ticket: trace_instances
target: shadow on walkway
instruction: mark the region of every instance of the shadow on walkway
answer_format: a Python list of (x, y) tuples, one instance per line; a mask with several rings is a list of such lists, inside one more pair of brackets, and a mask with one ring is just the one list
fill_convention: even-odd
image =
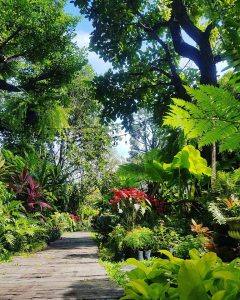
[(64, 237), (56, 241), (50, 243), (48, 249), (60, 250), (64, 250), (78, 248), (91, 248), (95, 246), (96, 246), (94, 241), (91, 236), (87, 237), (86, 236), (82, 237)]
[(94, 259), (98, 259), (98, 255), (94, 253), (83, 253), (81, 254), (70, 254), (65, 256), (64, 258), (67, 259), (72, 259), (87, 258)]
[(73, 284), (69, 287), (70, 289), (71, 290), (64, 294), (64, 299), (78, 300), (82, 300), (86, 299), (90, 300), (106, 299), (110, 300), (119, 299), (123, 294), (122, 290), (120, 289), (116, 289), (116, 288), (109, 280), (105, 279), (95, 279), (91, 280), (78, 281)]

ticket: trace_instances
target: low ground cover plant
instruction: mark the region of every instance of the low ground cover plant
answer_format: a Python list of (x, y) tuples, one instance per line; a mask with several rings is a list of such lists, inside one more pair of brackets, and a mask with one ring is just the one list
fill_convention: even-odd
[(169, 252), (164, 250), (160, 252), (169, 259), (156, 259), (151, 266), (147, 266), (141, 262), (134, 259), (128, 259), (128, 264), (136, 266), (136, 268), (126, 274), (130, 280), (124, 285), (125, 295), (121, 300), (130, 299), (142, 300), (151, 299), (151, 300), (178, 299), (183, 300), (202, 299), (224, 299), (235, 300), (240, 298), (240, 259), (237, 259), (228, 264), (222, 262), (214, 252), (206, 253), (201, 257), (197, 250), (191, 250), (189, 253), (191, 259), (185, 260), (175, 257)]

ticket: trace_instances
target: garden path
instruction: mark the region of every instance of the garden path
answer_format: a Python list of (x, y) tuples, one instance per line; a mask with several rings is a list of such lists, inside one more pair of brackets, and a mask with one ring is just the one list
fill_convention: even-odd
[(57, 300), (60, 299), (90, 299), (94, 300), (101, 299), (118, 299), (122, 295), (122, 291), (114, 286), (107, 277), (104, 267), (98, 264), (97, 247), (89, 232), (84, 232), (65, 233), (62, 238), (54, 242), (45, 250), (32, 255), (28, 257), (17, 257), (11, 262), (0, 265), (0, 300), (53, 299)]

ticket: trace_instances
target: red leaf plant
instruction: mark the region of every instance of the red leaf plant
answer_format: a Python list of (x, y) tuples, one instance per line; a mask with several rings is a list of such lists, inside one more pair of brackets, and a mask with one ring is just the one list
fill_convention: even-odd
[(138, 190), (134, 188), (131, 188), (127, 189), (121, 189), (123, 190), (114, 189), (111, 191), (115, 194), (114, 195), (113, 199), (110, 200), (110, 204), (118, 203), (122, 201), (123, 200), (132, 201), (132, 203), (137, 204), (135, 203), (145, 202), (149, 204), (150, 206), (150, 203), (148, 199), (148, 196), (142, 191)]
[(10, 189), (12, 189), (16, 194), (18, 199), (22, 201), (26, 208), (31, 209), (35, 209), (40, 206), (40, 209), (46, 208), (47, 209), (52, 209), (52, 207), (44, 201), (45, 197), (43, 193), (39, 184), (39, 183), (35, 182), (32, 176), (28, 174), (27, 168), (25, 166), (24, 168), (20, 175), (16, 175), (13, 179), (9, 184)]
[(71, 213), (71, 215), (69, 212), (69, 217), (77, 223), (80, 222), (80, 217), (76, 214)]
[(143, 191), (133, 188), (129, 188), (127, 189), (120, 189), (122, 190), (114, 189), (112, 190), (113, 194), (113, 198), (109, 202), (113, 209), (118, 211), (117, 212), (122, 215), (121, 216), (122, 221), (125, 227), (129, 229), (133, 228), (136, 222), (137, 222), (143, 217), (147, 210), (151, 210), (151, 204), (149, 200), (148, 201), (148, 197)]
[(148, 196), (148, 198), (151, 203), (152, 207), (156, 212), (160, 214), (162, 213), (166, 213), (167, 211), (167, 202), (160, 198), (156, 198), (152, 195), (150, 196)]

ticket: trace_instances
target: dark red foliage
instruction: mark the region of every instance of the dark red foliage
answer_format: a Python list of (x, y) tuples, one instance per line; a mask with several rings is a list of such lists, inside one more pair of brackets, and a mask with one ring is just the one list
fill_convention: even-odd
[(112, 191), (114, 195), (114, 197), (110, 200), (110, 204), (115, 204), (121, 201), (126, 200), (133, 200), (134, 203), (142, 202), (148, 202), (148, 198), (146, 194), (142, 191), (138, 190), (134, 188), (130, 188), (128, 189), (121, 189), (123, 190), (113, 189)]
[(44, 201), (45, 197), (40, 187), (39, 183), (35, 182), (32, 176), (28, 174), (27, 168), (25, 166), (20, 176), (15, 176), (11, 182), (9, 184), (10, 189), (11, 189), (17, 194), (17, 198), (22, 201), (26, 208), (33, 209), (37, 207), (49, 209), (52, 209), (51, 206)]
[(155, 210), (159, 213), (165, 213), (167, 210), (167, 205), (166, 201), (165, 201), (162, 199), (158, 198), (154, 198), (154, 196), (150, 195), (152, 196), (148, 196), (148, 198), (152, 205), (152, 208)]
[(80, 222), (80, 217), (77, 215), (73, 214), (69, 214), (70, 218), (74, 220), (76, 223)]
[(21, 182), (24, 183), (26, 181), (27, 177), (27, 167), (25, 166), (21, 174)]

